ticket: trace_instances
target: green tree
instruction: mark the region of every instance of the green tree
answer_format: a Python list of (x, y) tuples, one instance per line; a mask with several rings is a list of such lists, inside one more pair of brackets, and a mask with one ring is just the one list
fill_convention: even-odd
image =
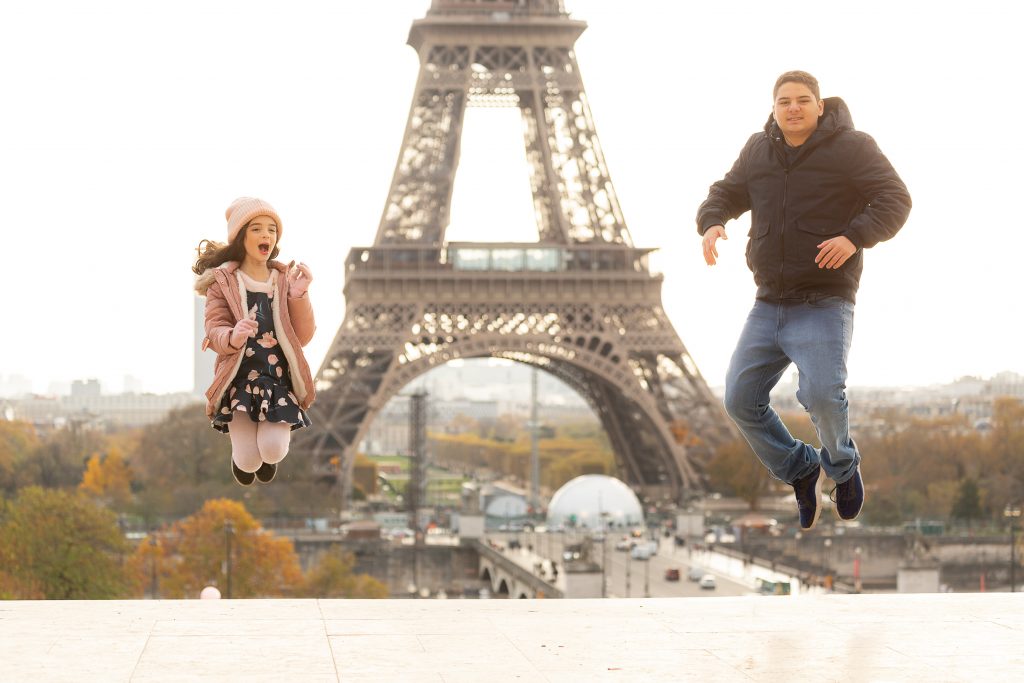
[[(101, 599), (122, 597), (128, 585), (120, 561), (126, 545), (113, 513), (100, 507), (83, 495), (65, 491), (28, 487), (21, 490), (15, 500), (7, 506), (0, 524), (0, 565), (7, 576), (8, 589), (22, 593), (21, 597), (44, 597), (50, 599)], [(0, 579), (0, 592), (4, 583)]]
[(307, 573), (301, 592), (304, 597), (313, 598), (387, 598), (388, 590), (385, 584), (367, 574), (356, 574), (352, 571), (356, 562), (352, 554), (336, 549), (325, 553), (314, 567)]
[(957, 495), (950, 512), (951, 516), (955, 519), (967, 521), (969, 524), (974, 521), (982, 518), (983, 512), (981, 507), (979, 491), (977, 483), (973, 478), (963, 479), (960, 485)]

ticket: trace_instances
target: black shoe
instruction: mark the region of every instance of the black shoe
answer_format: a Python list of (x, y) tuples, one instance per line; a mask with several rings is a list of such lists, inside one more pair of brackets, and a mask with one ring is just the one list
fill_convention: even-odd
[(232, 459), (231, 466), (232, 475), (237, 483), (242, 486), (249, 486), (255, 481), (255, 473), (246, 472), (239, 469)]
[(820, 466), (813, 473), (791, 484), (794, 489), (799, 511), (800, 525), (802, 530), (810, 530), (818, 520), (821, 510), (822, 473)]
[(835, 505), (835, 512), (841, 520), (850, 521), (855, 520), (862, 510), (865, 496), (863, 481), (858, 467), (853, 476), (841, 484), (837, 484), (830, 495)]
[(272, 464), (263, 462), (259, 468), (255, 473), (255, 478), (262, 483), (270, 483), (275, 477), (277, 470), (277, 464)]

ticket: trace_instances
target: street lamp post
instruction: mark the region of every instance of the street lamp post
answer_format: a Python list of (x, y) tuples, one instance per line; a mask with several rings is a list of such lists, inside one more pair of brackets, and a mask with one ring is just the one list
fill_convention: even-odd
[(1010, 591), (1015, 593), (1016, 577), (1016, 566), (1017, 562), (1015, 548), (1016, 550), (1016, 542), (1015, 538), (1016, 532), (1016, 522), (1022, 513), (1020, 505), (1012, 505), (1008, 504), (1004, 509), (1004, 516), (1009, 520), (1010, 544), (1010, 570), (1009, 574), (1010, 584)]
[(632, 551), (628, 551), (626, 555), (626, 564), (625, 587), (625, 597), (629, 598), (630, 596), (631, 565), (631, 559)]
[(830, 564), (830, 550), (832, 543), (832, 538), (825, 538), (823, 543), (824, 553), (823, 561), (824, 577), (825, 586), (827, 590), (831, 591), (832, 587), (832, 574)]
[(157, 552), (157, 545), (154, 529), (149, 536), (149, 541), (151, 553), (151, 599), (157, 599), (157, 568), (156, 564)]
[(861, 554), (862, 550), (860, 546), (854, 548), (854, 554), (855, 554), (853, 567), (854, 587), (856, 593), (862, 593), (861, 566)]
[(230, 599), (231, 595), (231, 538), (234, 532), (232, 521), (229, 519), (225, 521), (226, 566), (226, 591), (225, 598)]
[[(602, 598), (607, 597), (607, 588), (608, 574), (606, 569), (608, 564), (607, 543), (607, 537), (610, 532), (608, 520), (608, 513), (604, 512), (600, 512), (603, 532), (602, 537), (602, 560), (601, 564), (602, 576)], [(600, 505), (600, 490), (599, 493), (599, 507)]]

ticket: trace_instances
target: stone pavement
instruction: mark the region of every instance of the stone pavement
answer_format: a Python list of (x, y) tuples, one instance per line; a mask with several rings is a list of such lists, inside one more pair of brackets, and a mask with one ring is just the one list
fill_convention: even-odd
[(516, 681), (589, 682), (596, 681), (772, 681), (915, 682), (1024, 680), (1024, 594), (845, 595), (599, 600), (362, 600), (0, 601), (0, 681), (140, 681), (328, 681), (468, 683)]

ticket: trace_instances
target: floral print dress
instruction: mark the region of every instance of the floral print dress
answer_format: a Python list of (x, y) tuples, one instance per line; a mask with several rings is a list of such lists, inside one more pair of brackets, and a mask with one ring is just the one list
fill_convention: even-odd
[(231, 420), (239, 413), (238, 420), (248, 418), (255, 422), (286, 422), (295, 430), (311, 424), (291, 388), (291, 378), (288, 363), (280, 347), (274, 327), (271, 302), (275, 294), (277, 270), (274, 270), (269, 281), (261, 283), (241, 273), (246, 288), (250, 316), (254, 316), (258, 324), (257, 336), (248, 339), (240, 367), (222, 401), (211, 426), (218, 431), (228, 433)]

